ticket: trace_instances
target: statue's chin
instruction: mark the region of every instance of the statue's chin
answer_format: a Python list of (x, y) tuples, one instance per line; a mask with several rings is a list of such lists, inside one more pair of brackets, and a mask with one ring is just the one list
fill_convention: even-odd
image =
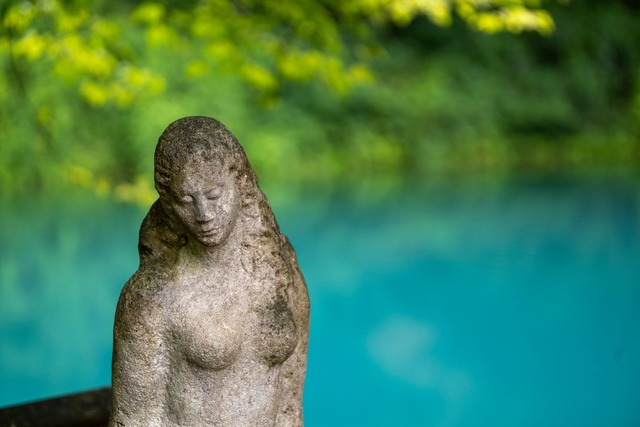
[(225, 241), (227, 236), (221, 231), (217, 231), (206, 233), (198, 233), (193, 236), (198, 242), (204, 246), (215, 246), (219, 245)]

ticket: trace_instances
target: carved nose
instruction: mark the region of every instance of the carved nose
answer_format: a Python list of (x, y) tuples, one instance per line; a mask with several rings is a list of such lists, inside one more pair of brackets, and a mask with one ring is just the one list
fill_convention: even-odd
[(207, 208), (205, 200), (201, 198), (197, 198), (195, 201), (195, 217), (198, 222), (207, 222), (213, 219), (213, 213)]

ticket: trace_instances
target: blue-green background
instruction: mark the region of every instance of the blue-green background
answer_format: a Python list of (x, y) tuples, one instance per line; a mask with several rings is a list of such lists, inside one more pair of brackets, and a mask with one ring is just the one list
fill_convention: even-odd
[[(502, 180), (490, 178), (415, 184), (394, 190), (393, 196), (361, 188), (331, 192), (309, 189), (295, 200), (274, 205), (282, 227), (295, 246), (308, 283), (312, 306), (311, 340), (305, 398), (306, 426), (347, 425), (378, 426), (401, 425), (440, 426), (636, 426), (640, 424), (640, 245), (640, 186), (635, 177), (572, 178), (555, 176)], [(0, 406), (107, 385), (110, 377), (111, 331), (114, 308), (121, 286), (137, 267), (137, 229), (145, 212), (135, 207), (87, 197), (18, 200), (2, 206), (3, 225), (0, 236)]]

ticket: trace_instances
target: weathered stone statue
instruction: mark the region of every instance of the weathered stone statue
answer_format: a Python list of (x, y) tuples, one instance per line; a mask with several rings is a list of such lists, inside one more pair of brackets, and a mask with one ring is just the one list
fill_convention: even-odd
[(309, 325), (309, 301), (306, 286), (299, 269), (295, 253), (287, 238), (282, 235), (266, 198), (258, 186), (256, 176), (236, 138), (218, 121), (205, 117), (187, 117), (172, 123), (160, 137), (155, 154), (155, 182), (159, 197), (142, 223), (139, 243), (140, 267), (123, 288), (117, 307), (114, 332), (112, 427), (189, 426), (302, 426), (302, 396), (306, 365)]

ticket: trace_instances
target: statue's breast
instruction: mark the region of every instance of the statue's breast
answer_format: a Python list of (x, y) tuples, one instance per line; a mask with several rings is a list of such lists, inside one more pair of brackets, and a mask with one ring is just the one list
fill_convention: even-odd
[(281, 364), (291, 356), (295, 349), (298, 342), (298, 333), (292, 312), (285, 298), (279, 295), (274, 300), (262, 305), (258, 305), (255, 312), (257, 325), (253, 341), (256, 355), (263, 362), (269, 365), (276, 365)]
[(167, 314), (169, 318), (171, 338), (176, 352), (185, 358), (187, 362), (208, 370), (220, 370), (229, 366), (236, 361), (241, 350), (244, 332), (241, 311), (241, 304), (238, 304), (233, 295), (216, 295), (215, 292), (203, 291), (201, 286), (200, 291), (187, 291), (178, 296)]

